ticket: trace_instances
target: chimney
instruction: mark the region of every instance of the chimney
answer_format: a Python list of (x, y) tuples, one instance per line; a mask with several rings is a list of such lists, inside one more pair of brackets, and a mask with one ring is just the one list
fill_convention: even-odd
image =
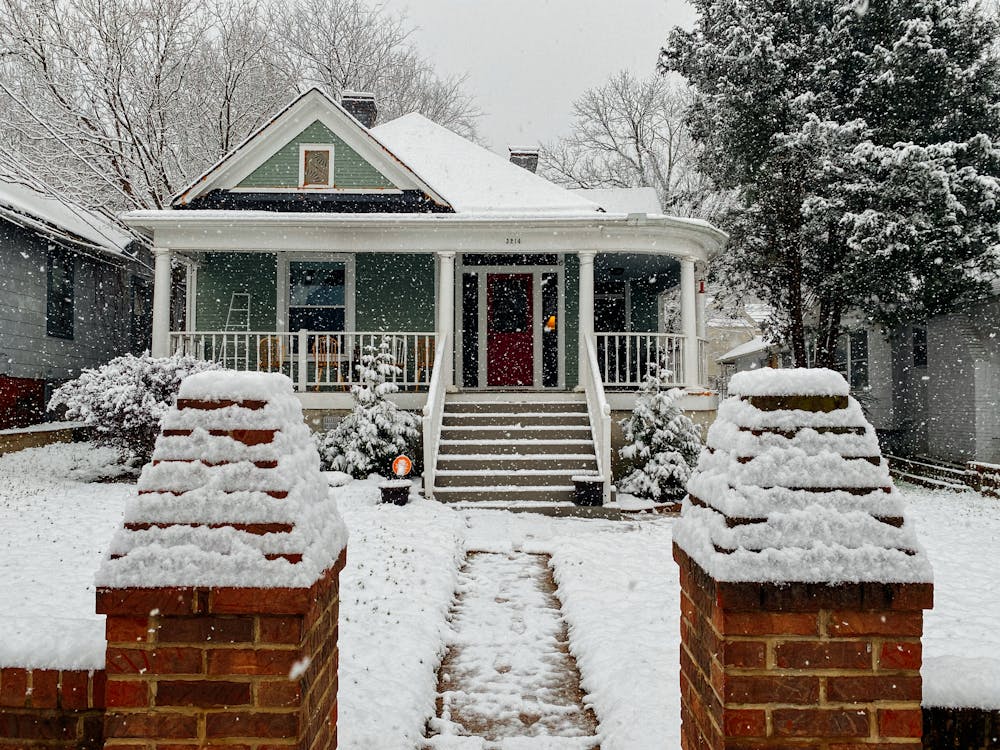
[(342, 91), (341, 105), (366, 128), (374, 127), (377, 117), (377, 108), (374, 94), (366, 92)]
[(512, 163), (525, 169), (530, 172), (535, 173), (537, 169), (539, 158), (539, 150), (536, 148), (525, 148), (509, 146), (510, 160)]

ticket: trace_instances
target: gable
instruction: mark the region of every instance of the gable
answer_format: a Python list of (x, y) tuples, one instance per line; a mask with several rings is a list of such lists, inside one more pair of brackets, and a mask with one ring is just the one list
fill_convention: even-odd
[(321, 144), (333, 146), (334, 187), (342, 189), (395, 189), (396, 185), (323, 123), (317, 119), (296, 135), (237, 185), (240, 189), (299, 188), (300, 154), (300, 145)]

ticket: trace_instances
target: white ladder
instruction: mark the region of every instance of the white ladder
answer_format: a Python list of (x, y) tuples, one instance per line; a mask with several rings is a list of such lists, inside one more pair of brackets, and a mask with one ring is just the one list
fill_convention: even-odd
[[(250, 326), (250, 294), (246, 292), (232, 292), (224, 328), (224, 332), (249, 332)], [(238, 339), (233, 337), (233, 363), (234, 369), (238, 369), (239, 349)], [(223, 335), (222, 366), (227, 367), (227, 350), (229, 343), (229, 336)], [(244, 347), (245, 369), (249, 370), (249, 339), (245, 336)]]

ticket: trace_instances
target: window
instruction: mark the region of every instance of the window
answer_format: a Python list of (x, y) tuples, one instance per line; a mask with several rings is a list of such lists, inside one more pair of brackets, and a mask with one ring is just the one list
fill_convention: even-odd
[(333, 186), (333, 147), (327, 145), (309, 144), (300, 146), (300, 187), (329, 188)]
[(74, 339), (74, 329), (75, 304), (74, 295), (74, 258), (72, 254), (63, 251), (51, 250), (48, 255), (47, 268), (47, 308), (46, 321), (47, 335), (67, 339)]
[(927, 332), (926, 327), (922, 326), (913, 327), (912, 340), (912, 351), (913, 367), (926, 368), (928, 360), (927, 341)]
[(344, 331), (346, 318), (346, 264), (342, 262), (291, 261), (289, 265), (289, 330), (294, 332), (302, 329), (312, 331)]
[(834, 368), (843, 375), (853, 390), (864, 389), (869, 386), (869, 372), (868, 331), (862, 330), (849, 333), (838, 340)]

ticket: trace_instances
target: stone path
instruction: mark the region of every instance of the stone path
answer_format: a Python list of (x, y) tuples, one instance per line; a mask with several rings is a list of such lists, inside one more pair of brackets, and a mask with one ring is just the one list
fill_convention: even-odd
[(590, 750), (598, 748), (597, 723), (592, 711), (584, 707), (578, 667), (568, 648), (568, 638), (547, 556), (517, 552), (507, 554), (470, 553), (460, 574), (458, 596), (450, 617), (454, 634), (439, 672), (438, 716), (428, 724), (427, 748), (472, 750)]

